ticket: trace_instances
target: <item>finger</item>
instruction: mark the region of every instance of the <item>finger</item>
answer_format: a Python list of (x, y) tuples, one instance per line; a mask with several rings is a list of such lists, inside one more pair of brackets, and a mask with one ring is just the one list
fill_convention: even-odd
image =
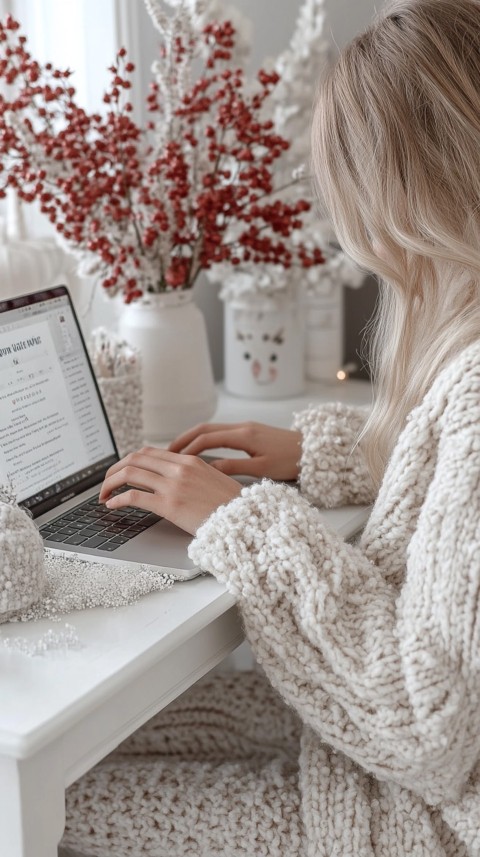
[(235, 449), (250, 453), (254, 452), (247, 440), (245, 431), (240, 427), (233, 428), (230, 426), (228, 431), (221, 429), (217, 432), (212, 432), (208, 434), (202, 434), (196, 438), (184, 448), (183, 454), (198, 455), (204, 451), (210, 449), (220, 448)]
[(257, 477), (262, 476), (262, 459), (258, 458), (241, 458), (237, 459), (217, 459), (211, 463), (211, 466), (225, 474), (230, 476), (239, 475), (247, 475)]
[(112, 493), (126, 485), (150, 491), (154, 491), (158, 488), (161, 477), (171, 473), (172, 466), (167, 462), (164, 468), (159, 467), (155, 472), (149, 469), (145, 469), (131, 465), (126, 466), (112, 474), (104, 482), (101, 491), (101, 498), (108, 499)]
[(185, 450), (186, 448), (196, 437), (213, 432), (222, 431), (227, 431), (233, 428), (233, 424), (203, 423), (197, 425), (183, 433), (173, 440), (168, 447), (168, 450), (172, 452), (180, 452)]
[[(169, 461), (173, 463), (178, 459), (176, 454), (171, 453), (167, 450), (155, 447), (145, 447), (137, 452), (131, 453), (110, 467), (105, 474), (105, 480), (116, 473), (128, 466), (138, 466), (156, 473), (156, 469), (161, 461)], [(103, 495), (103, 485), (99, 497), (100, 500)]]
[(104, 480), (99, 493), (99, 502), (103, 502), (110, 493), (108, 486), (111, 484), (109, 480), (116, 474), (120, 472), (127, 467), (132, 466), (140, 466), (140, 461), (142, 462), (141, 466), (146, 470), (151, 469), (151, 460), (150, 456), (144, 455), (140, 452), (136, 453), (131, 453), (110, 467), (105, 474)]
[(128, 490), (109, 499), (105, 505), (110, 509), (118, 509), (126, 507), (132, 507), (159, 514), (158, 507), (158, 495), (135, 488), (129, 488)]

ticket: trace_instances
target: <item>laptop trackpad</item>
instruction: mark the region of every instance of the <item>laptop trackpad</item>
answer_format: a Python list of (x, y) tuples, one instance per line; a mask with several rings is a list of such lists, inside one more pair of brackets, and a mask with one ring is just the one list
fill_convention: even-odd
[(187, 549), (193, 537), (168, 521), (164, 519), (159, 521), (109, 555), (118, 559), (176, 568), (193, 569), (196, 565), (188, 558)]

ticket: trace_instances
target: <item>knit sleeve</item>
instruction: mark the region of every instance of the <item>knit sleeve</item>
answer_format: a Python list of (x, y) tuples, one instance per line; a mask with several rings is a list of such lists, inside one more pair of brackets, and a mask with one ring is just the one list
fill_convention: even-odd
[(370, 504), (374, 498), (374, 488), (360, 447), (356, 443), (359, 435), (367, 419), (368, 408), (347, 406), (341, 403), (331, 403), (312, 407), (295, 414), (292, 428), (302, 433), (302, 450), (299, 482), (300, 490), (311, 503), (326, 508), (351, 504)]
[(320, 512), (290, 487), (265, 482), (243, 489), (242, 495), (216, 511), (199, 530), (189, 552), (194, 561), (220, 579), (238, 597), (248, 638), (272, 683), (320, 738), (377, 776), (413, 790), (432, 803), (456, 799), (479, 752), (480, 720), (480, 625), (477, 608), (480, 590), (480, 562), (478, 557), (480, 509), (480, 447), (479, 428), (474, 435), (458, 421), (439, 445), (437, 467), (408, 550), (405, 582), (400, 593), (359, 549), (342, 541), (322, 523)]

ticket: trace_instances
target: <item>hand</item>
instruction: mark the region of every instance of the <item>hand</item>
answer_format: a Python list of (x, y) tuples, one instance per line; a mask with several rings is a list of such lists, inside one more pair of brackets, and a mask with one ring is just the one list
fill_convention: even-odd
[(169, 446), (170, 451), (193, 455), (198, 455), (209, 449), (222, 448), (241, 450), (248, 453), (249, 458), (220, 458), (212, 462), (211, 466), (227, 475), (249, 475), (255, 477), (266, 477), (277, 480), (297, 480), (299, 473), (299, 460), (301, 456), (301, 448), (302, 436), (300, 432), (277, 428), (254, 422), (245, 422), (234, 424), (214, 424), (206, 423), (198, 425), (176, 438)]
[[(110, 509), (119, 509), (126, 506), (137, 507), (164, 517), (193, 535), (200, 525), (219, 506), (239, 495), (242, 486), (195, 456), (177, 454), (164, 449), (146, 447), (119, 461), (108, 470), (98, 498)], [(113, 492), (126, 485), (131, 486), (121, 494), (111, 496)]]

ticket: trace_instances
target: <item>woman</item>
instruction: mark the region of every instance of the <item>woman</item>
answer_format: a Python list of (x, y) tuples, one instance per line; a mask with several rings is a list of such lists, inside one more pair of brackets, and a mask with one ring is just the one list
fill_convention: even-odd
[[(255, 425), (199, 427), (176, 440), (168, 451), (145, 449), (110, 470), (101, 495), (111, 509), (130, 503), (160, 513), (195, 534), (190, 556), (237, 595), (249, 640), (268, 681), (259, 672), (209, 678), (141, 730), (68, 791), (66, 843), (96, 857), (212, 855), (300, 855), (454, 857), (480, 855), (480, 380), (480, 4), (475, 0), (395, 0), (370, 28), (345, 49), (321, 84), (314, 118), (313, 149), (315, 175), (342, 246), (363, 266), (377, 273), (383, 282), (373, 356), (377, 397), (371, 415), (336, 404), (298, 414), (291, 433)], [(372, 515), (358, 545), (347, 545), (325, 527), (315, 506), (374, 500)], [(215, 447), (243, 448), (251, 457), (240, 462), (222, 459), (213, 467), (189, 455)], [(240, 470), (281, 480), (299, 476), (300, 491), (268, 480), (242, 489), (229, 476)], [(111, 491), (128, 483), (138, 486), (110, 499)]]

